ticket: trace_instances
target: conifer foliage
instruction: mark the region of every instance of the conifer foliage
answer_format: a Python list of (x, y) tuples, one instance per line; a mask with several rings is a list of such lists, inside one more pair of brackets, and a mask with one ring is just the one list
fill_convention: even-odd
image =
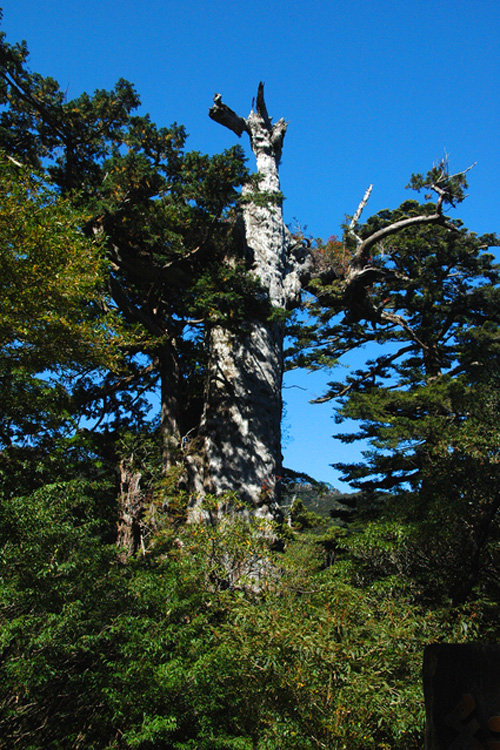
[[(423, 646), (432, 641), (498, 640), (499, 560), (499, 270), (489, 250), (498, 240), (469, 233), (447, 210), (464, 198), (465, 174), (450, 175), (445, 163), (411, 182), (435, 195), (435, 203), (411, 200), (359, 223), (366, 196), (342, 237), (314, 243), (284, 230), (277, 168), (286, 124), (271, 125), (260, 85), (256, 111), (243, 120), (216, 97), (211, 116), (238, 134), (246, 130), (264, 167), (272, 145), (272, 192), (267, 189), (263, 172), (249, 179), (239, 147), (214, 156), (185, 151), (186, 134), (181, 126), (159, 127), (138, 113), (139, 99), (132, 85), (122, 80), (112, 89), (68, 100), (55, 81), (29, 71), (26, 44), (11, 45), (0, 36), (0, 640), (0, 750), (279, 750), (413, 750), (422, 746), (424, 714), (420, 677)], [(348, 499), (294, 471), (258, 486), (260, 507), (275, 501), (275, 484), (283, 479), (282, 524), (273, 524), (236, 490), (197, 498), (200, 522), (187, 523), (192, 496), (191, 469), (209, 475), (210, 466), (200, 444), (214, 434), (206, 410), (209, 373), (227, 405), (234, 391), (229, 375), (246, 360), (238, 355), (253, 340), (256, 383), (265, 364), (258, 342), (274, 337), (273, 403), (280, 406), (283, 336), (292, 342), (293, 365), (327, 367), (350, 351), (369, 346), (370, 358), (346, 379), (331, 383), (325, 399), (340, 399), (339, 418), (358, 420), (360, 429), (342, 440), (367, 439), (371, 445), (362, 462), (342, 467), (357, 493)], [(242, 395), (235, 406), (246, 409), (238, 445), (240, 466), (245, 464), (252, 413)], [(252, 273), (252, 249), (258, 248), (282, 301), (271, 299), (265, 276)], [(310, 320), (293, 325), (288, 312), (299, 303), (302, 284)], [(268, 217), (277, 230), (273, 265), (266, 261)], [(241, 216), (256, 229), (254, 246), (245, 242)], [(148, 413), (152, 393), (159, 405), (152, 419)], [(217, 367), (215, 352), (225, 352), (225, 368)], [(219, 435), (229, 420), (217, 412)]]
[(236, 326), (244, 314), (244, 305), (253, 304), (251, 286), (241, 265), (225, 262), (231, 252), (233, 224), (229, 210), (239, 196), (237, 190), (247, 175), (239, 147), (212, 157), (184, 150), (186, 136), (184, 128), (175, 124), (168, 128), (157, 128), (147, 115), (135, 115), (140, 102), (132, 85), (121, 79), (111, 91), (100, 90), (68, 101), (55, 80), (31, 73), (27, 64), (28, 53), (25, 44), (9, 45), (2, 37), (0, 144), (10, 156), (28, 168), (42, 168), (56, 191), (80, 212), (82, 233), (101, 240), (107, 260), (107, 298), (104, 310), (113, 310), (133, 332), (128, 346), (121, 342), (127, 366), (119, 375), (109, 374), (98, 385), (94, 379), (79, 382), (81, 398), (87, 404), (88, 418), (123, 417), (122, 400), (129, 410), (132, 390), (151, 390), (157, 380), (161, 403), (161, 430), (164, 437), (164, 460), (167, 468), (173, 463), (181, 434), (186, 434), (199, 420), (201, 383), (195, 374), (204, 368), (204, 340), (206, 329), (222, 320)]
[[(362, 439), (370, 446), (359, 463), (337, 464), (353, 487), (361, 491), (366, 507), (379, 514), (386, 512), (418, 524), (415, 544), (420, 547), (419, 574), (432, 577), (436, 564), (441, 569), (441, 592), (461, 602), (479, 582), (481, 568), (491, 568), (490, 554), (498, 532), (496, 517), (499, 506), (497, 437), (498, 407), (497, 399), (499, 323), (499, 270), (490, 248), (499, 243), (493, 234), (479, 237), (465, 228), (459, 220), (449, 218), (439, 210), (445, 201), (451, 206), (464, 199), (465, 175), (449, 175), (445, 162), (425, 176), (414, 175), (410, 187), (437, 191), (437, 205), (407, 200), (395, 211), (383, 210), (361, 226), (347, 225), (343, 244), (330, 243), (319, 250), (321, 260), (329, 252), (335, 277), (316, 287), (319, 303), (318, 346), (303, 358), (315, 366), (323, 360), (331, 361), (353, 350), (366, 347), (370, 355), (364, 364), (341, 381), (331, 382), (323, 400), (338, 399), (337, 421), (356, 420), (360, 429), (339, 435), (346, 444)], [(447, 537), (446, 555), (442, 544), (437, 544), (436, 533)], [(342, 253), (343, 267), (337, 259)]]

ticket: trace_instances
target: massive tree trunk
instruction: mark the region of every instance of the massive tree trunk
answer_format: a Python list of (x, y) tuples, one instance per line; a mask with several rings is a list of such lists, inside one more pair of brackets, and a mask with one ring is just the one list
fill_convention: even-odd
[(232, 491), (259, 516), (270, 518), (278, 516), (279, 482), (281, 471), (281, 427), (284, 323), (279, 313), (297, 304), (300, 291), (300, 276), (307, 268), (307, 255), (301, 245), (294, 244), (284, 224), (278, 169), (287, 124), (282, 118), (273, 126), (266, 109), (261, 83), (254, 109), (247, 118), (241, 118), (221, 101), (220, 95), (215, 96), (210, 116), (237, 134), (248, 133), (257, 164), (257, 179), (243, 191), (243, 216), (245, 231), (245, 254), (248, 267), (261, 284), (263, 298), (278, 314), (265, 321), (257, 319), (248, 322), (244, 332), (236, 332), (216, 326), (209, 333), (209, 361), (206, 399), (200, 434), (203, 439), (203, 466), (197, 475), (199, 495), (208, 492), (218, 495)]

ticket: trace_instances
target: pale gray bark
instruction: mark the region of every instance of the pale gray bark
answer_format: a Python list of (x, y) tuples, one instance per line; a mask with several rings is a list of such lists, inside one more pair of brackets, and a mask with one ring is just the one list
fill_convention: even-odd
[[(279, 480), (281, 473), (281, 430), (284, 322), (256, 320), (249, 322), (248, 330), (241, 334), (219, 327), (211, 329), (209, 344), (210, 353), (205, 408), (200, 433), (203, 439), (203, 467), (197, 469), (196, 484), (200, 496), (207, 492), (217, 495), (233, 491), (257, 515), (268, 518), (276, 517), (279, 497)], [(266, 301), (276, 310), (286, 310), (296, 305), (300, 297), (301, 279), (308, 271), (308, 253), (301, 243), (294, 243), (283, 221), (279, 175), (279, 164), (287, 123), (282, 119), (273, 125), (266, 109), (261, 83), (254, 108), (247, 118), (240, 117), (222, 102), (219, 94), (215, 96), (210, 116), (239, 135), (246, 131), (256, 158), (258, 178), (257, 183), (244, 189), (243, 213), (246, 247), (245, 253), (250, 271), (260, 281)]]

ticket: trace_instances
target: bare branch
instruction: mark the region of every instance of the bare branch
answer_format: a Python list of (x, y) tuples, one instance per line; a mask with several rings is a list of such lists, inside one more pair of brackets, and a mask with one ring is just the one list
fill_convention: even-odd
[(349, 224), (348, 230), (355, 239), (359, 247), (362, 243), (361, 238), (355, 233), (354, 228), (359, 220), (363, 210), (368, 202), (373, 186), (374, 185), (370, 185), (365, 194)]
[(368, 202), (374, 185), (371, 184), (366, 191), (349, 225), (349, 230), (354, 234), (353, 230), (360, 218), (362, 213)]
[(324, 396), (314, 399), (311, 403), (317, 404), (326, 402), (336, 398), (340, 398), (346, 395), (355, 388), (368, 380), (372, 379), (384, 369), (405, 354), (409, 353), (415, 347), (411, 344), (400, 349), (392, 355), (388, 355), (381, 358), (374, 363), (372, 367), (365, 371), (360, 372), (358, 376), (349, 383), (344, 386), (338, 393), (328, 393)]
[(209, 114), (210, 118), (229, 129), (239, 137), (244, 132), (250, 133), (246, 120), (235, 113), (235, 112), (222, 102), (222, 98), (220, 94), (216, 93), (214, 96), (214, 103), (209, 110)]
[(477, 162), (475, 162), (472, 164), (464, 170), (448, 176), (448, 179), (452, 179), (458, 177), (458, 176), (462, 176), (466, 174), (471, 170), (477, 165)]
[(8, 155), (7, 154), (7, 159), (13, 163), (17, 166), (21, 168), (23, 168), (24, 165), (23, 164), (12, 157)]
[(288, 124), (284, 119), (285, 118), (280, 118), (274, 126), (273, 125), (271, 136), (271, 142), (275, 149), (281, 149), (283, 141)]
[(185, 254), (174, 259), (165, 264), (161, 267), (161, 271), (163, 272), (179, 264), (179, 263), (184, 262), (188, 260), (197, 254), (203, 246), (199, 245)]
[(429, 347), (417, 336), (415, 332), (407, 323), (403, 317), (394, 313), (390, 313), (385, 310), (380, 310), (380, 316), (381, 320), (399, 326), (405, 330), (411, 339), (420, 346), (423, 351), (428, 351)]
[(264, 83), (260, 81), (258, 88), (256, 103), (256, 111), (261, 117), (265, 123), (268, 129), (271, 130), (271, 122), (272, 118), (269, 117), (266, 106), (264, 96)]
[[(21, 80), (13, 73), (4, 70), (0, 72), (0, 76), (8, 85), (15, 90), (18, 96), (34, 108), (41, 116), (44, 122), (49, 125), (58, 136), (62, 139), (65, 144), (67, 143), (67, 135), (63, 128), (60, 127), (60, 123), (52, 115), (51, 111), (45, 107), (43, 103), (29, 91)], [(62, 115), (62, 110), (59, 114)]]
[(105, 399), (109, 396), (127, 388), (136, 382), (148, 375), (157, 371), (159, 366), (158, 357), (155, 356), (151, 362), (134, 373), (120, 377), (119, 379), (112, 383), (106, 382), (100, 385), (93, 385), (91, 389), (81, 400), (82, 403), (89, 403), (98, 399)]
[(110, 277), (108, 281), (108, 285), (111, 296), (128, 321), (141, 323), (150, 334), (157, 337), (161, 337), (166, 333), (156, 322), (153, 318), (146, 313), (143, 309), (139, 308), (132, 302), (128, 299), (121, 286), (116, 279)]
[(368, 261), (371, 248), (383, 239), (408, 227), (423, 224), (440, 224), (450, 230), (457, 231), (457, 228), (442, 215), (442, 205), (444, 196), (440, 195), (436, 207), (436, 213), (429, 215), (425, 215), (406, 218), (382, 228), (364, 240), (353, 257), (351, 263), (351, 267), (357, 271), (365, 266)]

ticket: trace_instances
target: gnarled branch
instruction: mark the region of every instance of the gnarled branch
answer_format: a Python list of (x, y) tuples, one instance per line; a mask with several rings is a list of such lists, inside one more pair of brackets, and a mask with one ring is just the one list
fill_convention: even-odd
[(236, 114), (232, 109), (222, 102), (221, 94), (216, 93), (214, 97), (214, 103), (209, 110), (210, 118), (226, 127), (240, 137), (243, 132), (247, 132), (250, 137), (252, 148), (256, 154), (262, 146), (258, 141), (258, 133), (266, 132), (266, 138), (272, 147), (277, 161), (280, 160), (283, 141), (287, 126), (286, 122), (283, 117), (272, 126), (272, 119), (268, 114), (264, 96), (264, 84), (260, 81), (255, 105), (256, 109), (251, 111), (247, 119)]
[(353, 216), (349, 225), (349, 229), (350, 233), (354, 236), (359, 246), (363, 241), (355, 234), (354, 229), (360, 218), (362, 213), (368, 202), (374, 185), (371, 184), (366, 191), (354, 215)]
[(220, 94), (216, 93), (214, 96), (214, 103), (209, 110), (209, 114), (210, 118), (226, 127), (236, 134), (239, 138), (244, 131), (250, 134), (246, 119), (239, 116), (231, 109), (222, 102), (222, 98)]
[(389, 236), (397, 233), (410, 226), (432, 224), (440, 224), (450, 230), (457, 231), (457, 227), (453, 223), (448, 221), (442, 212), (442, 196), (440, 196), (436, 205), (436, 213), (429, 215), (424, 215), (406, 218), (385, 227), (377, 231), (362, 242), (352, 259), (350, 266), (355, 272), (363, 268), (369, 260), (371, 248), (379, 242)]

